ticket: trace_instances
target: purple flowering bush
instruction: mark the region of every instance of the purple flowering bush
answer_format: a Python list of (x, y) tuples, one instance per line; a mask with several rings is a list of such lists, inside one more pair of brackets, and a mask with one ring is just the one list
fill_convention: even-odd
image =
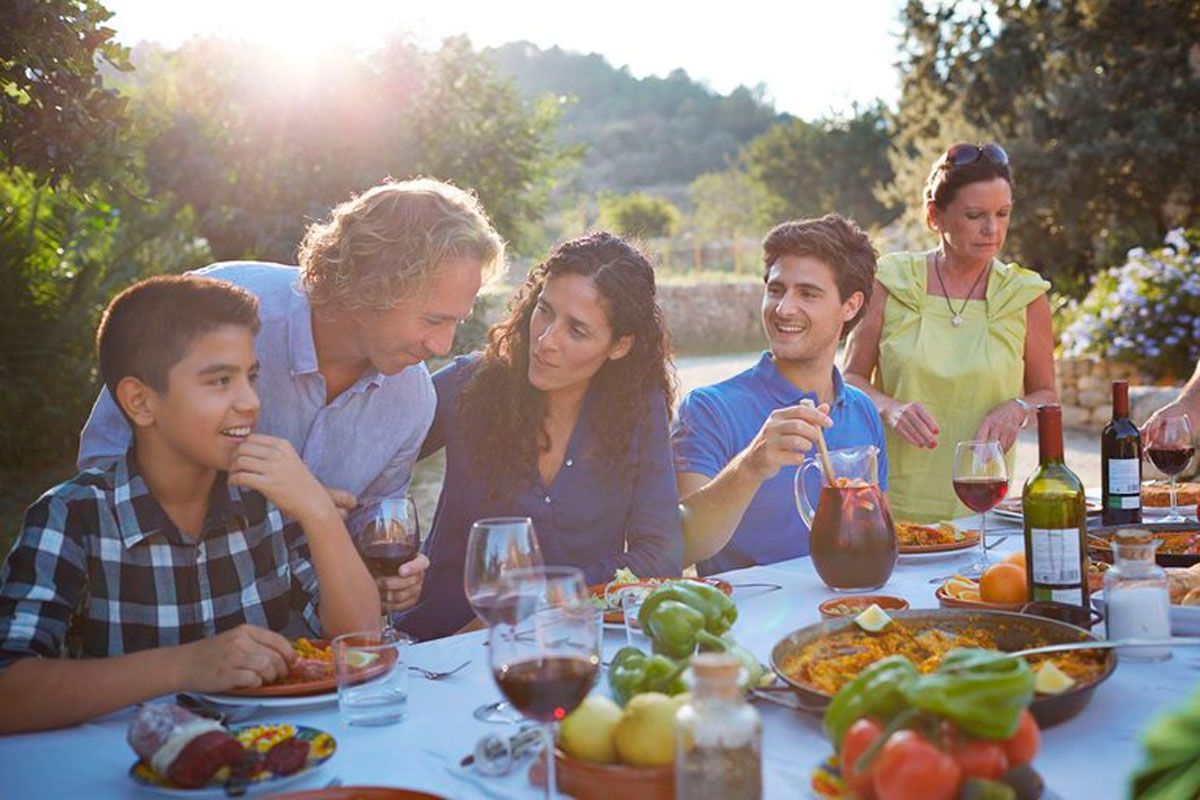
[(1097, 274), (1086, 297), (1065, 310), (1069, 320), (1062, 334), (1062, 355), (1069, 357), (1093, 357), (1136, 364), (1145, 373), (1161, 378), (1181, 378), (1190, 375), (1200, 355), (1200, 229), (1176, 229), (1167, 234), (1162, 246), (1150, 251), (1136, 247), (1128, 252), (1126, 263)]

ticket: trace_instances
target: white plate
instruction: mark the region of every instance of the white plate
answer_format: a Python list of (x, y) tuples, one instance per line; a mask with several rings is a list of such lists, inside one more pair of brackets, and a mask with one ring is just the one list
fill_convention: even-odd
[[(1182, 606), (1171, 604), (1169, 615), (1172, 635), (1176, 636), (1191, 635), (1200, 635), (1200, 606)], [(1105, 599), (1102, 592), (1092, 594), (1092, 603), (1096, 610), (1103, 614), (1105, 613)]]
[(953, 550), (919, 553), (899, 553), (899, 559), (904, 562), (945, 559), (953, 557), (972, 556), (978, 557), (980, 548), (977, 541), (971, 547)]
[(317, 706), (337, 703), (337, 690), (318, 694), (290, 697), (257, 697), (237, 695), (202, 693), (194, 693), (199, 697), (207, 699), (217, 703), (242, 706), (257, 705), (266, 708), (279, 708), (284, 707), (291, 708)]

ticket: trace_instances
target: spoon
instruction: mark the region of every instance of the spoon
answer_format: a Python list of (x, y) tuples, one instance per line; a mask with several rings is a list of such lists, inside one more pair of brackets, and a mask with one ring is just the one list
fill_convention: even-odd
[(1081, 650), (1125, 648), (1156, 647), (1189, 647), (1200, 646), (1200, 637), (1172, 637), (1168, 638), (1135, 638), (1111, 640), (1080, 641), (1035, 647), (1013, 652), (1009, 655), (1018, 656), (1037, 655), (1047, 653)]

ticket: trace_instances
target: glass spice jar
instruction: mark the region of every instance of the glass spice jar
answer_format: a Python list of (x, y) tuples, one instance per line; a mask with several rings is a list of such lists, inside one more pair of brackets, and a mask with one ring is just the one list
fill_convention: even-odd
[[(1155, 563), (1155, 551), (1159, 543), (1141, 531), (1129, 532), (1119, 531), (1113, 540), (1114, 566), (1105, 573), (1103, 582), (1105, 601), (1106, 633), (1109, 640), (1132, 638), (1169, 638), (1171, 634), (1170, 623), (1170, 601), (1166, 571)], [(1169, 647), (1120, 648), (1120, 658), (1131, 661), (1161, 661), (1170, 658), (1171, 652)]]
[(734, 656), (718, 653), (704, 653), (696, 656), (692, 663), (693, 682), (692, 699), (677, 711), (675, 781), (676, 800), (756, 800), (762, 796), (761, 755), (762, 722), (758, 711), (747, 703), (738, 681), (741, 664)]

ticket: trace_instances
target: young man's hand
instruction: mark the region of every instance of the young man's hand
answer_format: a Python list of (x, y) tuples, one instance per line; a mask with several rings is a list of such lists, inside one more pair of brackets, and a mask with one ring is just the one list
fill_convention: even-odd
[(261, 434), (252, 434), (236, 448), (229, 472), (229, 482), (235, 485), (259, 491), (274, 503), (287, 516), (300, 522), (308, 530), (306, 523), (331, 513), (341, 516), (332, 493), (320, 484), (302, 461), (288, 440)]
[(214, 637), (183, 645), (180, 649), (183, 688), (190, 691), (220, 692), (243, 688), (254, 688), (281, 678), (287, 674), (289, 666), (297, 656), (287, 640), (279, 634), (253, 625), (244, 624)]
[(795, 406), (778, 409), (771, 412), (760, 431), (744, 452), (744, 463), (762, 482), (771, 479), (785, 466), (802, 464), (806, 457), (805, 453), (816, 444), (819, 429), (832, 427), (832, 421), (828, 415), (829, 407), (826, 403), (814, 408)]
[(380, 593), (382, 608), (385, 613), (399, 612), (412, 607), (419, 598), (425, 573), (431, 563), (425, 554), (421, 553), (412, 560), (400, 566), (397, 576), (375, 579)]

